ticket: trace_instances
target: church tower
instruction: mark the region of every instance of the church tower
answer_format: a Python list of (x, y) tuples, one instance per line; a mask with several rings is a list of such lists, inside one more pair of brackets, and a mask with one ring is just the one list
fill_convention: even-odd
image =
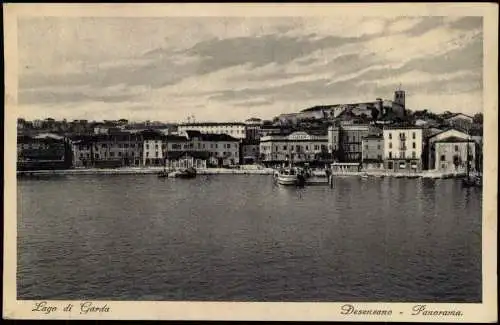
[(405, 108), (405, 91), (403, 90), (401, 90), (401, 86), (395, 91), (394, 96), (394, 102), (400, 105), (404, 108)]

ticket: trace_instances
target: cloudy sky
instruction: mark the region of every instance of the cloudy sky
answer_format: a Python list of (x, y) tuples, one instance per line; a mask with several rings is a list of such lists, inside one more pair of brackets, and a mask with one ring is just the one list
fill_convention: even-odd
[(271, 118), (279, 114), (293, 112), (316, 105), (369, 101), (379, 97), (392, 100), (393, 92), (400, 84), (407, 92), (407, 106), (411, 109), (430, 109), (437, 112), (448, 110), (473, 114), (482, 111), (482, 81), (483, 47), (482, 17), (400, 17), (396, 18), (340, 17), (271, 18), (267, 17), (238, 18), (209, 17), (131, 18), (22, 18), (18, 20), (19, 81), (18, 96), (20, 115), (29, 118), (84, 119), (95, 120), (125, 118), (133, 120), (185, 121), (188, 115), (194, 115), (197, 121), (239, 121), (252, 117)]

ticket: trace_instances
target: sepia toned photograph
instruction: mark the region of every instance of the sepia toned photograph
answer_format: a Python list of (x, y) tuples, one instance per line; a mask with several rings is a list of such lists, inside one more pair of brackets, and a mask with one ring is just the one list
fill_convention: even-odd
[[(498, 145), (488, 132), (496, 132), (497, 98), (487, 99), (486, 72), (485, 15), (462, 12), (452, 15), (373, 11), (364, 15), (343, 15), (330, 8), (327, 14), (318, 9), (309, 15), (290, 4), (281, 16), (278, 5), (263, 15), (264, 5), (241, 7), (207, 6), (206, 16), (183, 5), (165, 6), (165, 14), (142, 14), (141, 6), (124, 5), (100, 15), (70, 6), (45, 15), (27, 6), (9, 6), (14, 15), (11, 38), (16, 48), (5, 77), (16, 85), (6, 98), (6, 122), (11, 156), (6, 154), (12, 200), (5, 232), (13, 252), (10, 267), (13, 282), (3, 296), (25, 304), (24, 312), (30, 317), (118, 318), (116, 303), (185, 303), (200, 307), (194, 319), (273, 319), (249, 313), (236, 316), (236, 310), (252, 303), (308, 303), (309, 307), (333, 302), (329, 311), (301, 308), (291, 319), (370, 320), (402, 320), (459, 322), (495, 316), (496, 283), (484, 275), (496, 276), (495, 253), (485, 260), (485, 242), (496, 244), (491, 232), (485, 236), (485, 214), (489, 211), (488, 229), (496, 233), (496, 193), (485, 206), (486, 185), (496, 189), (497, 160), (488, 158)], [(173, 307), (159, 319), (190, 319)], [(486, 304), (493, 309), (477, 314), (466, 309)], [(123, 304), (119, 306), (132, 319), (142, 319)], [(22, 315), (11, 307), (9, 319)], [(217, 303), (208, 313), (204, 303)], [(223, 303), (238, 303), (234, 310)]]

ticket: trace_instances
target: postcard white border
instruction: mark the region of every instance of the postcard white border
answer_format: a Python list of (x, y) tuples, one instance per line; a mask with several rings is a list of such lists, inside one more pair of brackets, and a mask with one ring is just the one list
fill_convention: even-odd
[[(293, 320), (326, 321), (399, 321), (422, 322), (493, 322), (497, 320), (496, 235), (497, 231), (496, 202), (497, 184), (498, 90), (498, 5), (485, 3), (458, 3), (380, 4), (246, 4), (44, 4), (4, 4), (5, 77), (6, 95), (5, 100), (4, 175), (4, 265), (3, 316), (8, 319), (84, 319), (175, 320)], [(437, 316), (412, 316), (412, 308), (419, 303), (353, 303), (358, 309), (392, 309), (392, 316), (347, 316), (340, 314), (341, 306), (348, 303), (288, 303), (198, 302), (116, 301), (92, 302), (101, 305), (107, 304), (111, 310), (105, 313), (80, 314), (78, 307), (81, 301), (48, 301), (52, 305), (61, 307), (71, 303), (77, 307), (71, 312), (60, 311), (46, 315), (32, 312), (35, 301), (21, 301), (16, 298), (16, 163), (17, 43), (17, 18), (23, 16), (50, 16), (85, 17), (108, 17), (225, 16), (265, 17), (354, 15), (361, 16), (482, 16), (484, 37), (484, 161), (483, 227), (482, 235), (483, 244), (483, 304), (425, 304), (428, 310), (461, 310), (463, 317)]]

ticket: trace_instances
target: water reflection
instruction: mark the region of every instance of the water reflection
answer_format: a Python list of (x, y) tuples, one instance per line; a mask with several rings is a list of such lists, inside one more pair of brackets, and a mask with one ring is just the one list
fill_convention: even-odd
[(270, 177), (241, 175), (200, 176), (193, 180), (159, 179), (154, 175), (86, 176), (69, 176), (59, 181), (26, 179), (18, 181), (18, 294), (21, 299), (104, 299), (138, 300), (154, 298), (162, 300), (325, 301), (481, 301), (481, 192), (463, 188), (454, 180), (336, 178), (333, 190), (326, 185), (301, 188), (277, 186)]

